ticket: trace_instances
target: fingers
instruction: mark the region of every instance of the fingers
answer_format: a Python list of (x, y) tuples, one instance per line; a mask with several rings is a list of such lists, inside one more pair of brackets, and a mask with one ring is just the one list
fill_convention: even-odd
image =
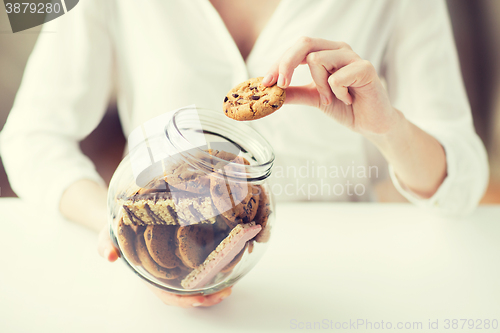
[(172, 294), (148, 284), (148, 286), (153, 292), (161, 301), (167, 305), (176, 306), (180, 307), (187, 308), (195, 306), (200, 306), (204, 303), (205, 299), (204, 295), (186, 296)]
[(263, 80), (263, 84), (269, 86), (277, 83), (278, 86), (282, 88), (287, 88), (290, 84), (294, 69), (300, 64), (305, 62), (306, 56), (310, 53), (325, 50), (334, 50), (343, 48), (350, 49), (349, 45), (345, 43), (326, 40), (318, 38), (302, 37), (289, 49), (288, 49), (278, 62), (274, 64), (266, 75)]
[(230, 296), (232, 292), (232, 289), (233, 288), (229, 287), (217, 293), (207, 296), (206, 297), (205, 301), (202, 306), (206, 307), (215, 305), (221, 302), (226, 298)]
[(309, 67), (314, 82), (320, 95), (320, 100), (321, 104), (326, 105), (330, 104), (333, 100), (334, 95), (330, 87), (328, 80), (331, 74), (335, 72), (338, 69), (360, 59), (358, 55), (349, 49), (340, 49), (336, 50), (329, 50), (309, 53), (306, 58), (307, 63)]
[(317, 92), (316, 94), (310, 86), (296, 87), (287, 90), (287, 104), (303, 104), (315, 106), (328, 105), (332, 103), (335, 97), (348, 105), (353, 104), (353, 98), (349, 92), (349, 87), (355, 88), (355, 84), (367, 84), (374, 72), (373, 67), (370, 63), (361, 59), (346, 43), (314, 38), (303, 37), (289, 49), (285, 53), (278, 62), (273, 65), (263, 80), (264, 85), (269, 86), (275, 84), (282, 88), (288, 88), (290, 84), (294, 70), (300, 64), (308, 64)]
[(231, 293), (231, 286), (221, 291), (211, 295), (206, 296), (200, 295), (189, 296), (185, 296), (173, 294), (157, 288), (148, 284), (148, 286), (165, 304), (173, 306), (177, 306), (185, 308), (196, 307), (209, 307), (215, 305), (219, 303), (224, 299), (228, 297)]
[(318, 107), (320, 106), (320, 96), (313, 81), (309, 84), (304, 86), (292, 86), (286, 89), (286, 94), (285, 104), (298, 104), (311, 106)]
[(373, 82), (377, 75), (373, 65), (368, 61), (364, 60), (360, 60), (343, 67), (338, 70), (328, 78), (328, 83), (331, 89), (337, 98), (342, 101), (347, 105), (351, 105), (353, 102), (353, 98), (349, 91), (348, 87), (355, 88), (360, 88)]
[(99, 234), (98, 239), (98, 252), (102, 257), (111, 262), (116, 261), (120, 256), (119, 250), (115, 248), (115, 247), (111, 240), (109, 233), (109, 229), (106, 227), (104, 227)]

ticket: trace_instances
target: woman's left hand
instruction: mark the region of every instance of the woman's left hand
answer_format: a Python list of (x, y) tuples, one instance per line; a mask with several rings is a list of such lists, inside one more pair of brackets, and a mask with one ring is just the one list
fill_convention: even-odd
[[(164, 291), (147, 283), (148, 286), (159, 299), (165, 304), (184, 308), (197, 307), (209, 307), (217, 304), (230, 295), (232, 287), (228, 287), (216, 293), (207, 296), (201, 295), (192, 295), (190, 296), (178, 295)], [(102, 257), (111, 262), (116, 261), (120, 256), (120, 252), (114, 245), (110, 237), (108, 227), (104, 227), (99, 234), (98, 245), (98, 252)]]
[[(395, 126), (401, 117), (400, 113), (393, 108), (373, 65), (369, 61), (364, 60), (355, 53), (348, 44), (316, 38), (302, 37), (289, 49), (285, 52), (278, 62), (274, 64), (263, 80), (264, 85), (269, 86), (276, 83), (280, 87), (286, 89), (287, 95), (285, 103), (294, 104), (303, 104), (317, 107), (346, 127), (362, 134), (382, 134), (386, 133)], [(294, 87), (289, 87), (295, 68), (301, 64), (308, 64), (314, 82), (306, 86)]]

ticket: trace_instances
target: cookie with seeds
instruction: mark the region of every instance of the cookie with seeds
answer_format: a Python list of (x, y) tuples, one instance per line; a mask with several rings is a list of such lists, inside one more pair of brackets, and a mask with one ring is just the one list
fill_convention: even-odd
[(285, 90), (275, 85), (268, 87), (262, 85), (262, 77), (248, 80), (239, 84), (231, 90), (224, 98), (223, 109), (226, 115), (230, 118), (240, 121), (246, 121), (259, 119), (271, 114), (280, 108), (284, 103), (286, 96)]
[(245, 246), (235, 258), (226, 266), (221, 270), (221, 273), (227, 273), (231, 272), (234, 268), (240, 261), (247, 247), (248, 241), (247, 244)]

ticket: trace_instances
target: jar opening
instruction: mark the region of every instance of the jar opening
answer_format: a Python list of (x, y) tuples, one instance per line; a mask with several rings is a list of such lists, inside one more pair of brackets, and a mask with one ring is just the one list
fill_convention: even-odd
[[(209, 172), (219, 172), (217, 165), (224, 165), (224, 177), (249, 181), (258, 181), (266, 179), (270, 175), (275, 157), (271, 145), (256, 131), (245, 124), (228, 118), (219, 112), (201, 108), (187, 107), (177, 111), (165, 128), (165, 133), (169, 141), (176, 149), (186, 162), (199, 169)], [(243, 167), (239, 164), (211, 155), (208, 150), (216, 150), (228, 152), (246, 159), (250, 164)]]

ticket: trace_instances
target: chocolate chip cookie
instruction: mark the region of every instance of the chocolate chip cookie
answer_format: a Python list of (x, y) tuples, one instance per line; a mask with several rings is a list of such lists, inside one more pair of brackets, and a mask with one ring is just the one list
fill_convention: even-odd
[(244, 213), (244, 207), (252, 195), (252, 189), (250, 184), (244, 181), (234, 181), (215, 174), (211, 176), (210, 185), (210, 189), (212, 200), (214, 205), (222, 216), (231, 222), (233, 222)]
[(223, 151), (213, 150), (211, 149), (207, 151), (211, 155), (227, 161), (229, 162), (247, 165), (251, 165), (250, 164), (247, 159), (243, 158), (245, 157), (238, 156), (232, 153)]
[(135, 265), (139, 265), (140, 263), (136, 253), (135, 247), (136, 233), (131, 226), (126, 225), (121, 218), (119, 222), (117, 228), (118, 240), (122, 254), (126, 257), (128, 261)]
[(167, 280), (171, 280), (175, 279), (179, 277), (181, 273), (181, 269), (178, 267), (171, 269), (164, 268), (157, 264), (151, 257), (146, 246), (144, 237), (138, 236), (136, 239), (136, 247), (135, 245), (137, 255), (144, 269), (154, 276), (158, 278)]
[(254, 240), (260, 243), (265, 243), (269, 240), (270, 236), (271, 228), (268, 224), (268, 219), (271, 212), (271, 208), (269, 198), (266, 193), (263, 187), (259, 185), (260, 191), (260, 195), (257, 213), (255, 217), (255, 222), (262, 226), (262, 230), (257, 235)]
[(195, 268), (202, 263), (215, 246), (214, 239), (213, 229), (211, 225), (190, 225), (192, 226), (179, 227), (177, 232), (178, 254), (185, 266), (191, 268)]
[(276, 85), (269, 87), (262, 85), (262, 77), (251, 79), (242, 83), (231, 89), (224, 99), (223, 109), (226, 115), (230, 118), (240, 121), (256, 120), (271, 114), (280, 108), (284, 103), (286, 96), (286, 91)]
[(153, 260), (159, 265), (165, 268), (174, 268), (180, 265), (180, 261), (175, 255), (175, 246), (174, 237), (176, 237), (177, 228), (176, 226), (160, 225), (150, 225), (145, 229), (144, 235), (146, 246)]
[(260, 197), (260, 187), (251, 185), (252, 195), (245, 198), (246, 199), (242, 202), (242, 206), (243, 210), (238, 217), (245, 223), (248, 223), (254, 220), (258, 209)]
[(171, 167), (169, 173), (165, 179), (169, 186), (173, 187), (179, 190), (199, 194), (209, 193), (209, 179), (207, 174), (199, 170), (194, 169), (193, 167), (186, 163), (181, 163)]

